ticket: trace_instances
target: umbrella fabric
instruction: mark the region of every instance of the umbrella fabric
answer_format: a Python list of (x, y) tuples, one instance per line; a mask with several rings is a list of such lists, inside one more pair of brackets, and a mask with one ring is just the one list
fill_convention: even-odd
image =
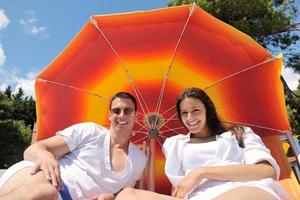
[(129, 91), (137, 98), (139, 114), (137, 123), (132, 141), (138, 144), (144, 141), (156, 141), (156, 168), (155, 173), (156, 191), (168, 193), (170, 188), (164, 174), (164, 159), (162, 155), (160, 146), (165, 138), (180, 133), (186, 133), (176, 115), (175, 105), (177, 94), (185, 88), (194, 86), (204, 89), (213, 100), (220, 116), (224, 121), (250, 125), (260, 136), (265, 136), (277, 134), (284, 130), (290, 130), (288, 119), (285, 107), (283, 88), (280, 79), (282, 63), (282, 58), (275, 58), (267, 51), (248, 36), (208, 14), (194, 4), (190, 5), (139, 12), (92, 16), (70, 43), (37, 78), (35, 84), (37, 112), (37, 140), (51, 137), (57, 131), (79, 122), (90, 121), (109, 126), (108, 115), (108, 99), (118, 91)]

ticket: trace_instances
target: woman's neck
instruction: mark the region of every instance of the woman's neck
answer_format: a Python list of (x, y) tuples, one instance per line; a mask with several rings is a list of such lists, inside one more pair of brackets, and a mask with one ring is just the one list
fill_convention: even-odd
[(215, 135), (203, 136), (205, 137), (198, 136), (192, 133), (191, 132), (190, 143), (204, 143), (209, 142), (217, 140), (216, 139)]
[(216, 140), (215, 134), (206, 126), (206, 127), (201, 130), (201, 132), (195, 133), (191, 133), (191, 140), (189, 141), (194, 141), (200, 143), (208, 142)]

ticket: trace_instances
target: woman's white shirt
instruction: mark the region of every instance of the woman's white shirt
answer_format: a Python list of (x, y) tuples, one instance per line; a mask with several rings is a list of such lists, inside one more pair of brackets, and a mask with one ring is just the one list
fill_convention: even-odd
[[(224, 132), (223, 134), (216, 136), (216, 141), (214, 141), (203, 143), (189, 143), (190, 139), (190, 134), (186, 135), (177, 135), (167, 139), (163, 145), (163, 149), (166, 158), (165, 171), (167, 176), (174, 187), (175, 187), (180, 180), (192, 170), (200, 167), (211, 166), (222, 166), (238, 164), (254, 164), (264, 160), (269, 162), (273, 167), (275, 171), (277, 179), (279, 179), (280, 169), (274, 158), (271, 155), (269, 149), (267, 149), (261, 140), (262, 139), (249, 128), (245, 128), (245, 132), (243, 136), (243, 140), (245, 145), (245, 149), (240, 147), (236, 138), (231, 132)], [(263, 179), (258, 181), (238, 182), (225, 181), (203, 180), (200, 184), (189, 196), (189, 198), (196, 198), (210, 199), (219, 195), (222, 193), (239, 186), (254, 186), (262, 188), (270, 192), (279, 198), (277, 193), (284, 193), (277, 182), (270, 178), (268, 179)]]

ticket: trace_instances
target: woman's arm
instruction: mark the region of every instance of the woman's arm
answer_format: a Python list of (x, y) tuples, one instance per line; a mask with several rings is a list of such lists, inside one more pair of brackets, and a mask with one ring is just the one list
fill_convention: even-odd
[(249, 181), (258, 180), (266, 178), (271, 178), (275, 179), (275, 173), (274, 169), (268, 162), (264, 161), (263, 161), (256, 164), (242, 164), (238, 165), (220, 166), (215, 166), (207, 167), (196, 169), (199, 181), (205, 178), (212, 180), (234, 181)]
[(203, 167), (196, 169), (192, 171), (179, 182), (176, 186), (172, 194), (172, 196), (179, 198), (183, 198), (189, 193), (196, 188), (203, 179), (215, 180), (228, 181), (251, 181), (258, 180), (266, 178), (271, 178), (275, 179), (275, 171), (271, 165), (267, 161), (263, 161), (256, 164), (243, 164), (224, 166), (219, 166)]

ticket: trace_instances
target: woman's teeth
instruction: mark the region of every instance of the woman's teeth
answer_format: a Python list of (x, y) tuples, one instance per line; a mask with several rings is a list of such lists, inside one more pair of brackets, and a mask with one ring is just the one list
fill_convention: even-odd
[(194, 126), (198, 124), (200, 122), (198, 121), (194, 122), (189, 123), (189, 126)]

